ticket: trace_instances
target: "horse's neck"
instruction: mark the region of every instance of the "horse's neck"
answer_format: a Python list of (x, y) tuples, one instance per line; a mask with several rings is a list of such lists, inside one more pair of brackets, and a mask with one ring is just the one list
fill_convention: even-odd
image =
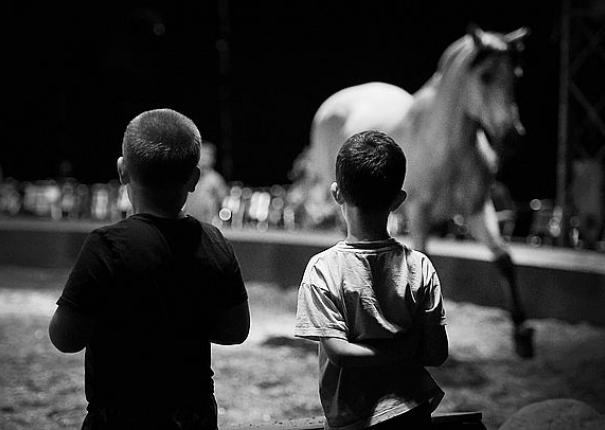
[(462, 94), (457, 88), (447, 89), (442, 84), (440, 76), (434, 75), (414, 96), (414, 101), (410, 110), (411, 115), (415, 116), (414, 121), (417, 125), (416, 131), (424, 136), (423, 140), (438, 152), (460, 155), (475, 149), (477, 126), (461, 108), (460, 98)]

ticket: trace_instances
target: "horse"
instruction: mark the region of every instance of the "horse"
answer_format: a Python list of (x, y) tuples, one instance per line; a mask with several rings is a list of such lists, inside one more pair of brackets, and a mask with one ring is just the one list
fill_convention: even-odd
[(426, 252), (427, 237), (432, 224), (450, 219), (457, 214), (463, 216), (473, 237), (482, 242), (491, 250), (496, 265), (510, 293), (510, 311), (514, 327), (513, 336), (516, 353), (522, 357), (533, 357), (533, 329), (526, 323), (526, 316), (519, 295), (515, 268), (506, 244), (499, 231), (497, 216), (489, 194), (499, 162), (494, 147), (503, 143), (505, 135), (513, 131), (523, 135), (524, 130), (520, 120), (514, 94), (514, 82), (522, 73), (518, 58), (529, 30), (522, 28), (507, 34), (484, 31), (477, 27), (471, 27), (466, 34), (447, 48), (440, 58), (437, 71), (416, 93), (410, 94), (397, 86), (380, 82), (371, 82), (343, 89), (332, 95), (321, 104), (314, 117), (311, 129), (311, 142), (295, 166), (301, 173), (305, 185), (313, 199), (329, 201), (329, 185), (334, 179), (334, 165), (338, 150), (346, 138), (360, 131), (374, 129), (387, 133), (404, 149), (408, 162), (405, 186), (409, 198), (404, 206), (414, 249)]

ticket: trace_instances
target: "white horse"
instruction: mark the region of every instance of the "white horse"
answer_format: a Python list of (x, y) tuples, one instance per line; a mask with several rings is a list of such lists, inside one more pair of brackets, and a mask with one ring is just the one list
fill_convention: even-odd
[(320, 106), (313, 120), (310, 144), (301, 163), (304, 180), (311, 194), (318, 195), (317, 190), (324, 190), (321, 198), (329, 199), (327, 191), (334, 178), (334, 165), (339, 146), (352, 134), (369, 129), (380, 130), (392, 136), (402, 147), (407, 157), (408, 167), (405, 186), (409, 196), (405, 206), (415, 249), (425, 250), (429, 229), (432, 223), (449, 219), (455, 215), (463, 215), (472, 235), (490, 248), (502, 275), (509, 286), (516, 350), (521, 357), (533, 356), (532, 329), (525, 324), (525, 316), (518, 294), (514, 266), (499, 231), (497, 217), (488, 193), (497, 169), (497, 157), (489, 142), (499, 142), (512, 128), (522, 133), (513, 91), (515, 77), (522, 73), (515, 60), (527, 31), (523, 28), (508, 34), (490, 33), (473, 27), (469, 33), (449, 46), (440, 59), (438, 70), (419, 91), (412, 95), (400, 88), (386, 83), (374, 82), (343, 89), (330, 97)]

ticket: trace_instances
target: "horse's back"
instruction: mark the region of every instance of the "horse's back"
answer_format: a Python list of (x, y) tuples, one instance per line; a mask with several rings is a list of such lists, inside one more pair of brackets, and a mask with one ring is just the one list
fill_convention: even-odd
[(406, 115), (413, 100), (412, 96), (401, 88), (390, 84), (379, 82), (372, 82), (343, 89), (337, 92), (324, 101), (316, 113), (312, 123), (310, 160), (309, 167), (314, 171), (312, 175), (322, 182), (328, 182), (333, 180), (334, 172), (334, 164), (338, 150), (348, 137), (360, 131), (371, 129), (379, 130), (391, 135), (397, 135), (402, 126)]
[(390, 84), (379, 82), (372, 82), (343, 89), (330, 96), (319, 108), (314, 119), (314, 127), (325, 122), (338, 123), (342, 125), (342, 134), (347, 137), (357, 132), (369, 129), (377, 129), (388, 133), (398, 126), (405, 116), (414, 98), (403, 89)]

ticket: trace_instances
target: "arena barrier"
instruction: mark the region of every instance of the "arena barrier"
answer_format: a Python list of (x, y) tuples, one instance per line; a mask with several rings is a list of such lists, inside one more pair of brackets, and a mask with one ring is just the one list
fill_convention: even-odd
[[(517, 265), (521, 294), (530, 318), (553, 318), (574, 322), (587, 322), (605, 327), (605, 313), (601, 311), (605, 304), (605, 253), (548, 247), (536, 248), (528, 245), (512, 243), (511, 252)], [(225, 230), (225, 235), (232, 241), (246, 280), (274, 284), (282, 288), (293, 288), (297, 286), (310, 256), (340, 241), (341, 235), (333, 232), (301, 232), (234, 230)], [(48, 268), (66, 268), (72, 265), (87, 233), (102, 224), (95, 222), (60, 222), (44, 220), (0, 219), (0, 264)], [(429, 252), (441, 278), (445, 297), (450, 300), (470, 302), (487, 306), (501, 306), (506, 302), (505, 291), (498, 286), (499, 280), (488, 251), (480, 244), (474, 242), (433, 239), (429, 243)]]
[[(432, 414), (432, 427), (436, 430), (485, 430), (486, 428), (482, 422), (482, 412), (453, 412), (451, 413), (436, 413)], [(253, 425), (249, 424), (240, 426), (226, 426), (225, 430), (324, 430), (324, 422), (323, 417), (315, 417), (313, 418), (308, 418), (278, 421), (268, 424)]]

